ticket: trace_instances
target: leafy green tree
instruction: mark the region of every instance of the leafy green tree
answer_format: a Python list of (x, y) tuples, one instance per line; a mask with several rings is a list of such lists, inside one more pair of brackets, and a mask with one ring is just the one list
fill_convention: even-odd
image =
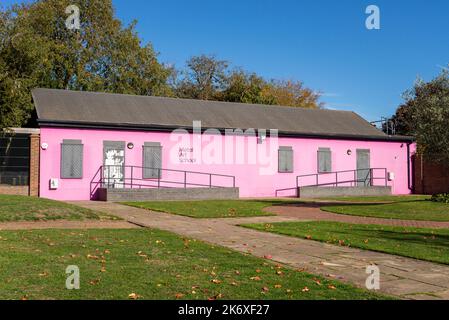
[[(390, 120), (394, 127), (396, 135), (412, 135), (413, 133), (413, 127), (412, 122), (410, 118), (409, 106), (406, 102), (406, 104), (402, 104), (397, 110), (395, 114)], [(387, 132), (387, 124), (383, 124), (383, 128), (382, 128), (384, 132)]]
[(304, 86), (303, 82), (299, 81), (286, 81), (272, 80), (269, 85), (265, 86), (261, 94), (264, 99), (269, 99), (274, 101), (274, 104), (285, 106), (308, 108), (314, 109), (322, 107), (322, 104), (318, 102), (320, 97), (320, 93), (314, 91)]
[(270, 96), (263, 96), (262, 93), (264, 91), (265, 87), (270, 85), (262, 78), (254, 73), (248, 73), (240, 69), (236, 69), (227, 78), (226, 88), (225, 89), (220, 96), (220, 100), (230, 102), (261, 104), (272, 105), (276, 103), (275, 97)]
[[(19, 126), (25, 123), (30, 116), (32, 108), (31, 89), (37, 87), (121, 93), (143, 95), (156, 95), (173, 96), (173, 91), (166, 82), (173, 71), (158, 62), (156, 53), (150, 44), (142, 46), (135, 30), (135, 22), (126, 27), (115, 17), (111, 0), (39, 0), (28, 4), (16, 5), (0, 11), (0, 109), (0, 128)], [(80, 30), (68, 30), (65, 24), (67, 17), (65, 10), (72, 3), (80, 8)]]
[(201, 55), (192, 57), (187, 62), (187, 70), (182, 73), (182, 78), (179, 82), (177, 89), (177, 93), (178, 97), (195, 99), (208, 100), (217, 99), (219, 91), (223, 90), (226, 80), (226, 74), (228, 66), (227, 62), (223, 60), (218, 60), (214, 55)]
[(418, 152), (422, 154), (428, 160), (448, 163), (449, 159), (449, 71), (442, 71), (442, 73), (430, 82), (425, 82), (421, 80), (417, 81), (413, 89), (407, 91), (404, 95), (407, 112), (406, 121), (412, 133), (416, 138), (418, 146)]

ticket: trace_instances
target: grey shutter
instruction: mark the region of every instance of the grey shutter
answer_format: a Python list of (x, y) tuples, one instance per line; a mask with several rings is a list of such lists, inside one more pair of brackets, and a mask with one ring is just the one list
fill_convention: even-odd
[(83, 176), (83, 145), (81, 140), (63, 140), (63, 143), (61, 145), (61, 179), (81, 179)]
[(293, 151), (292, 147), (280, 147), (278, 153), (278, 159), (279, 163), (278, 164), (278, 171), (281, 173), (292, 173), (293, 171)]
[(160, 143), (146, 142), (143, 147), (143, 178), (146, 179), (154, 179), (152, 178), (160, 179), (160, 170), (157, 169), (162, 168), (162, 147)]
[(321, 173), (332, 172), (332, 156), (331, 149), (327, 148), (319, 148), (318, 153), (318, 172)]

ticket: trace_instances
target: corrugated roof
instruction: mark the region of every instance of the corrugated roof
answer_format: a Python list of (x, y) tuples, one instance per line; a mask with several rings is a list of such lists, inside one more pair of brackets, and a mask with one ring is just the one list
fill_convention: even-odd
[(382, 140), (390, 138), (354, 112), (286, 107), (185, 99), (145, 96), (140, 96), (47, 89), (35, 89), (32, 93), (38, 117), (39, 122), (49, 124), (54, 123), (91, 124), (115, 126), (158, 127), (192, 127), (192, 121), (202, 121), (203, 128), (277, 129), (282, 133), (324, 136), (350, 136), (369, 137)]

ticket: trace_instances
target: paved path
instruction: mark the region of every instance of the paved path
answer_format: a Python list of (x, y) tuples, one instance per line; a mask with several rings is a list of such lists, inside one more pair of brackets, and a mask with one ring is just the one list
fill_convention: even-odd
[(236, 226), (235, 224), (251, 222), (272, 223), (276, 222), (298, 220), (293, 217), (268, 217), (221, 219), (198, 219), (150, 211), (121, 205), (113, 203), (91, 202), (76, 202), (75, 204), (88, 208), (105, 212), (118, 216), (138, 225), (170, 231), (185, 236), (197, 239), (260, 257), (271, 256), (273, 260), (282, 263), (313, 273), (354, 284), (360, 287), (364, 287), (367, 275), (365, 272), (368, 265), (375, 263), (381, 269), (381, 292), (409, 299), (449, 299), (449, 266), (443, 265), (385, 254), (351, 248), (334, 246), (323, 243), (257, 231)]
[(49, 221), (27, 222), (10, 222), (0, 223), (0, 230), (28, 230), (51, 229), (121, 229), (140, 228), (136, 225), (125, 221), (102, 221), (98, 220), (78, 221), (56, 220), (58, 221)]
[(323, 203), (307, 203), (305, 204), (296, 204), (270, 207), (265, 209), (267, 212), (274, 213), (280, 216), (285, 217), (295, 218), (299, 220), (328, 221), (361, 224), (372, 224), (406, 227), (433, 228), (449, 228), (449, 222), (424, 221), (391, 219), (345, 215), (321, 211), (319, 207), (323, 207)]

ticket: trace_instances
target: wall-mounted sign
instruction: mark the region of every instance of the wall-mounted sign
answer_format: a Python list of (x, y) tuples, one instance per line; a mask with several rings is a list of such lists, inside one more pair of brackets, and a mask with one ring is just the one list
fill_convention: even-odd
[(196, 163), (196, 158), (194, 158), (194, 148), (190, 147), (180, 147), (178, 152), (179, 160), (180, 163)]

